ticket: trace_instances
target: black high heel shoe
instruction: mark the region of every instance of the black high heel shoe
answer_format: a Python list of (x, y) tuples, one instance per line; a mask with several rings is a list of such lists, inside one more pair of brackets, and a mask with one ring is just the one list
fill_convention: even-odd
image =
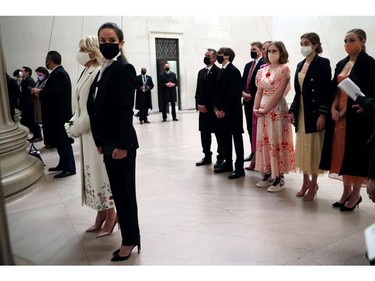
[(362, 201), (362, 197), (360, 195), (360, 197), (356, 204), (351, 208), (345, 206), (345, 205), (340, 208), (340, 211), (352, 211), (357, 207), (359, 207), (359, 205)]
[(345, 206), (346, 202), (348, 202), (351, 196), (351, 193), (350, 196), (346, 199), (344, 203), (339, 203), (338, 201), (332, 204), (332, 207), (335, 208), (340, 208), (344, 206)]
[(141, 249), (140, 243), (137, 245), (133, 245), (129, 254), (130, 255), (125, 256), (121, 256), (119, 255), (120, 249), (117, 249), (117, 250), (113, 252), (113, 256), (111, 260), (112, 261), (123, 261), (127, 260), (130, 256), (132, 251), (135, 247), (137, 247), (138, 253), (138, 254), (140, 253), (140, 249)]

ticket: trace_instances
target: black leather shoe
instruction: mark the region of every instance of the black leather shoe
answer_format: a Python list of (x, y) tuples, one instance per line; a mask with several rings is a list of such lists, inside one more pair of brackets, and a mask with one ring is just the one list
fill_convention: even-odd
[(228, 176), (229, 179), (236, 179), (244, 176), (245, 174), (244, 170), (240, 171), (236, 171), (236, 170), (234, 171), (229, 175)]
[(61, 168), (57, 166), (55, 167), (49, 168), (48, 171), (52, 172), (57, 171), (61, 171), (64, 169), (62, 168)]
[(214, 168), (214, 173), (232, 172), (233, 171), (233, 167), (230, 165), (228, 165), (224, 163), (223, 165), (215, 169)]
[(166, 122), (166, 119), (163, 119), (162, 122)]
[(196, 161), (196, 166), (200, 166), (207, 165), (212, 163), (212, 160), (209, 158), (203, 158), (201, 161), (197, 162)]
[(76, 173), (75, 171), (64, 171), (54, 176), (54, 178), (61, 178), (73, 175), (77, 174)]
[(217, 160), (215, 164), (214, 165), (214, 169), (216, 169), (223, 165), (224, 161), (225, 160)]
[(244, 158), (244, 162), (251, 161), (252, 161), (253, 157), (254, 157), (254, 153), (251, 153), (248, 157)]
[(180, 121), (176, 118), (174, 118), (173, 121)]

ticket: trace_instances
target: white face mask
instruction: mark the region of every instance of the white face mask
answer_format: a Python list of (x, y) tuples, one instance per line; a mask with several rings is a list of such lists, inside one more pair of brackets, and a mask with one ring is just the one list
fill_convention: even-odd
[(85, 66), (86, 63), (92, 59), (89, 57), (89, 53), (83, 52), (79, 52), (81, 51), (77, 52), (76, 57), (77, 62), (82, 65)]
[(312, 46), (302, 46), (301, 49), (301, 54), (305, 57), (307, 57), (312, 51)]
[(279, 62), (279, 53), (268, 53), (268, 58), (271, 64), (278, 64)]
[(23, 78), (23, 72), (20, 71), (19, 74), (19, 78)]

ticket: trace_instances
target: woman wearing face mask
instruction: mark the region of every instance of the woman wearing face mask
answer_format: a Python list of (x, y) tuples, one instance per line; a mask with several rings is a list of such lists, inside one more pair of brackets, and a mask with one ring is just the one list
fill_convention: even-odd
[(337, 88), (338, 83), (349, 77), (361, 90), (364, 95), (368, 97), (375, 97), (375, 60), (366, 53), (365, 42), (366, 44), (366, 33), (361, 29), (352, 29), (346, 33), (344, 41), (344, 48), (349, 55), (337, 63), (332, 83), (332, 89), (335, 95), (331, 108), (332, 118), (335, 122), (333, 130), (326, 130), (324, 144), (330, 152), (331, 159), (327, 159), (321, 163), (321, 167), (325, 169), (329, 169), (331, 177), (334, 174), (342, 175), (343, 183), (343, 192), (339, 200), (332, 205), (335, 208), (340, 208), (340, 211), (352, 211), (361, 203), (362, 199), (360, 193), (361, 187), (365, 187), (368, 174), (368, 151), (366, 151), (366, 144), (371, 132), (371, 127), (369, 117), (362, 113), (356, 113), (356, 109), (353, 109), (354, 101), (349, 98), (346, 93)]
[(256, 158), (256, 165), (255, 169), (264, 173), (263, 179), (257, 183), (257, 187), (268, 187), (267, 192), (277, 192), (285, 189), (284, 174), (293, 169), (294, 161), (294, 156), (292, 127), (288, 120), (288, 106), (284, 96), (288, 84), (290, 79), (290, 72), (289, 68), (286, 64), (288, 61), (288, 53), (284, 45), (281, 41), (274, 41), (268, 46), (266, 60), (270, 64), (259, 70), (257, 74), (256, 81), (258, 89), (254, 103), (254, 112), (258, 118), (257, 133)]
[(321, 158), (325, 125), (330, 113), (331, 97), (330, 89), (331, 75), (331, 69), (329, 60), (318, 55), (323, 52), (318, 34), (311, 32), (302, 35), (300, 39), (301, 54), (306, 58), (297, 65), (294, 82), (295, 96), (289, 111), (292, 123), (295, 127), (296, 135), (295, 160), (295, 167), (303, 172), (303, 184), (301, 189), (295, 196), (302, 197), (304, 201), (310, 201), (314, 199), (318, 189), (317, 178), (319, 174), (323, 174), (325, 172), (319, 169), (319, 165)]
[(96, 76), (100, 70), (100, 63), (101, 55), (99, 48), (98, 38), (95, 36), (88, 36), (80, 40), (79, 45), (79, 50), (76, 55), (77, 62), (84, 67), (72, 96), (72, 103), (74, 115), (71, 120), (74, 123), (67, 129), (67, 133), (74, 137), (79, 137), (81, 150), (81, 177), (82, 203), (97, 211), (96, 219), (94, 224), (85, 231), (90, 232), (100, 231), (96, 237), (98, 238), (107, 236), (111, 234), (117, 222), (117, 218), (114, 207), (110, 186), (103, 161), (97, 151), (93, 138), (86, 104), (88, 98), (90, 87)]
[(123, 54), (124, 40), (123, 31), (114, 23), (104, 23), (98, 30), (99, 45), (100, 51), (104, 57), (101, 61), (101, 69), (91, 86), (87, 105), (93, 136), (98, 152), (103, 156), (115, 203), (122, 236), (121, 247), (113, 253), (112, 261), (120, 261), (127, 260), (130, 256), (132, 249), (137, 246), (139, 254), (140, 248), (140, 235), (137, 209), (135, 175), (136, 171), (136, 151), (138, 147), (137, 135), (133, 126), (133, 113), (136, 78), (136, 72), (134, 66), (129, 64)]

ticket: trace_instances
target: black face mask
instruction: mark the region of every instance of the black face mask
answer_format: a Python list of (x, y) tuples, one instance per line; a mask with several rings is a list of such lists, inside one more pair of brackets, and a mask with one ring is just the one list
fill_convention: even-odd
[(119, 44), (117, 43), (114, 44), (110, 43), (104, 43), (99, 45), (100, 47), (100, 51), (105, 58), (109, 60), (114, 58), (119, 52)]
[(209, 65), (211, 63), (210, 59), (211, 60), (210, 58), (206, 57), (204, 57), (204, 63), (205, 65)]
[(222, 64), (224, 60), (224, 57), (220, 55), (218, 55), (217, 58), (218, 63)]
[(144, 75), (146, 74), (146, 71), (141, 71), (141, 74)]
[(167, 67), (168, 68), (165, 68), (166, 73), (167, 72), (171, 69)]
[(254, 59), (257, 57), (257, 52), (251, 51), (250, 54), (251, 58)]

